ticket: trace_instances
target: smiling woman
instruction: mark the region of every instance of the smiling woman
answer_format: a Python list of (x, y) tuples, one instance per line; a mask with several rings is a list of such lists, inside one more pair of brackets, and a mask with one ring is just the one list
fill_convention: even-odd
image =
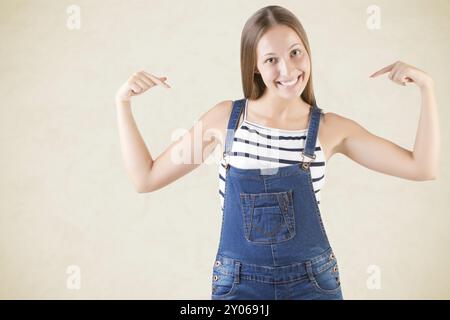
[[(245, 24), (241, 37), (241, 74), (244, 98), (222, 101), (202, 115), (199, 120), (202, 124), (201, 141), (194, 141), (198, 136), (193, 128), (164, 151), (157, 159), (153, 160), (137, 130), (130, 111), (130, 99), (157, 85), (169, 87), (166, 77), (157, 77), (145, 71), (135, 73), (118, 91), (116, 96), (121, 144), (127, 168), (139, 192), (153, 192), (169, 184), (197, 168), (220, 142), (223, 146), (219, 169), (219, 195), (221, 200), (222, 220), (220, 239), (212, 272), (211, 299), (343, 299), (338, 263), (324, 226), (320, 204), (320, 192), (325, 182), (325, 169), (328, 159), (334, 154), (341, 153), (361, 165), (375, 171), (415, 181), (433, 180), (438, 176), (440, 140), (433, 80), (423, 71), (399, 61), (375, 72), (373, 78), (389, 72), (389, 79), (398, 84), (412, 83), (420, 88), (422, 95), (422, 109), (414, 150), (410, 151), (370, 132), (356, 122), (331, 112), (326, 113), (317, 104), (313, 88), (311, 51), (306, 33), (301, 23), (293, 13), (281, 6), (267, 6), (254, 13)], [(201, 162), (175, 163), (173, 155), (180, 150), (194, 159), (201, 153)], [(222, 136), (204, 139), (209, 130), (220, 132)]]
[[(370, 133), (356, 122), (332, 113), (324, 114), (316, 104), (312, 83), (311, 52), (306, 34), (301, 24), (291, 12), (279, 6), (270, 6), (258, 10), (245, 24), (241, 39), (241, 69), (245, 99), (234, 101), (229, 122), (223, 161), (219, 170), (219, 186), (222, 203), (223, 219), (219, 247), (213, 272), (212, 299), (343, 299), (337, 262), (322, 221), (318, 195), (324, 181), (325, 156), (318, 138), (320, 127), (325, 138), (329, 155), (340, 152), (362, 165), (377, 171), (413, 180), (433, 179), (438, 159), (438, 133), (432, 81), (426, 74), (415, 68), (400, 63), (386, 67), (372, 76), (391, 71), (390, 79), (398, 83), (414, 82), (422, 89), (424, 109), (421, 124), (425, 128), (419, 131), (427, 140), (417, 139), (415, 151), (418, 157), (427, 157), (428, 163), (420, 167), (413, 153), (387, 140)], [(282, 122), (305, 115), (308, 110), (308, 125), (305, 131), (289, 132), (259, 124), (257, 113), (266, 115), (266, 122)], [(425, 140), (431, 141), (431, 148), (423, 144)], [(244, 119), (240, 126), (240, 116), (243, 111)], [(257, 120), (247, 121), (249, 115)]]
[[(241, 39), (241, 68), (245, 98), (234, 101), (228, 123), (224, 154), (219, 173), (219, 188), (222, 201), (223, 220), (220, 241), (213, 270), (212, 299), (342, 299), (342, 295), (336, 258), (330, 245), (321, 217), (319, 191), (324, 182), (325, 158), (318, 136), (324, 113), (316, 104), (312, 84), (310, 50), (305, 31), (296, 17), (290, 11), (278, 6), (271, 6), (258, 10), (245, 24)], [(306, 127), (298, 130), (279, 129), (275, 124), (267, 127), (266, 123), (281, 123), (283, 128), (294, 119), (303, 119), (296, 124), (305, 123)], [(262, 115), (269, 121), (262, 121), (256, 114)]]
[[(282, 24), (277, 21), (275, 15), (281, 13), (275, 11), (283, 9), (273, 6), (271, 10), (267, 10), (265, 20), (261, 19), (264, 9), (257, 12), (248, 20), (243, 29), (241, 40), (241, 71), (244, 95), (250, 99), (255, 100), (267, 96), (271, 89), (276, 89), (278, 83), (281, 88), (292, 89), (286, 93), (282, 91), (276, 95), (287, 100), (300, 96), (305, 103), (312, 106), (316, 103), (313, 89), (312, 76), (311, 53), (308, 39), (304, 28), (295, 16), (285, 16)], [(274, 101), (272, 97), (271, 106), (275, 103), (279, 105), (281, 101)], [(300, 78), (302, 81), (292, 83)], [(286, 100), (281, 102), (285, 104)]]

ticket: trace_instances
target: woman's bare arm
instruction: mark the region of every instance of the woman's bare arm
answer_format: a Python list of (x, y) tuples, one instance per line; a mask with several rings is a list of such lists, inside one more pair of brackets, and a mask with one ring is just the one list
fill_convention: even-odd
[(422, 108), (413, 151), (408, 150), (388, 140), (371, 133), (355, 121), (332, 114), (332, 118), (339, 122), (343, 138), (336, 149), (338, 153), (342, 153), (358, 163), (370, 169), (390, 175), (410, 180), (421, 181), (437, 179), (439, 172), (440, 150), (440, 137), (437, 105), (435, 97), (433, 80), (424, 72), (414, 67), (401, 62), (397, 62), (386, 67), (372, 75), (373, 78), (389, 71), (389, 78), (397, 84), (404, 85), (408, 82), (412, 82), (420, 88), (422, 97)]
[(224, 138), (222, 133), (224, 130), (225, 119), (228, 119), (231, 112), (232, 101), (222, 101), (203, 114), (194, 125), (177, 140), (172, 143), (165, 151), (154, 160), (144, 176), (139, 192), (152, 192), (164, 187), (192, 171), (203, 163), (215, 149), (219, 145), (223, 145)]
[(166, 81), (165, 77), (159, 78), (143, 71), (135, 73), (120, 87), (115, 96), (117, 113), (117, 117), (120, 141), (123, 159), (125, 164), (126, 171), (137, 190), (139, 190), (145, 173), (152, 164), (153, 160), (140, 134), (133, 117), (131, 107), (131, 97), (139, 95), (156, 85), (163, 85), (168, 88), (171, 87), (162, 81)]
[(142, 71), (136, 73), (117, 91), (116, 98), (117, 116), (121, 148), (126, 170), (137, 192), (151, 192), (161, 188), (180, 178), (199, 166), (212, 152), (218, 143), (224, 140), (220, 133), (224, 131), (224, 119), (228, 119), (231, 109), (232, 101), (224, 101), (217, 104), (201, 116), (194, 126), (180, 138), (172, 143), (163, 153), (154, 160), (145, 144), (133, 117), (131, 106), (131, 97), (142, 93), (156, 85), (163, 85), (170, 88), (165, 82), (165, 77), (159, 78)]

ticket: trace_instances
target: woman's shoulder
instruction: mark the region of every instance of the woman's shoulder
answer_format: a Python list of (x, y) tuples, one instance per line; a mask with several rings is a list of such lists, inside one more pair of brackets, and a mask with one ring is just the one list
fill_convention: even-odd
[(224, 122), (228, 119), (231, 114), (233, 104), (233, 100), (224, 100), (217, 103), (208, 111), (209, 115), (209, 118), (213, 120), (213, 121), (216, 126), (222, 127)]
[(219, 119), (224, 116), (231, 114), (232, 104), (233, 106), (233, 100), (224, 100), (218, 102), (211, 107), (205, 113), (209, 119)]
[(325, 112), (323, 111), (321, 119), (321, 124), (322, 124), (337, 131), (338, 132), (343, 130), (348, 127), (353, 125), (354, 121), (342, 115), (335, 112)]
[(320, 130), (324, 140), (334, 141), (330, 144), (335, 145), (339, 145), (348, 135), (352, 131), (359, 126), (357, 122), (347, 117), (342, 115), (335, 112), (324, 112), (321, 118), (320, 126)]
[(234, 100), (224, 100), (219, 102), (215, 105), (215, 111), (219, 113), (229, 113), (230, 115)]
[(203, 130), (207, 130), (209, 129), (216, 130), (220, 130), (222, 133), (226, 131), (227, 123), (230, 116), (233, 104), (233, 100), (224, 100), (217, 103), (204, 113), (200, 119), (202, 122)]

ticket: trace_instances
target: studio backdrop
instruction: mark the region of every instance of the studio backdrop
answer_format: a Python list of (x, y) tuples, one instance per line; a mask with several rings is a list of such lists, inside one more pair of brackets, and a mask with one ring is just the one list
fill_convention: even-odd
[[(120, 86), (135, 72), (142, 70), (169, 80), (171, 90), (159, 86), (144, 94), (133, 98), (132, 111), (137, 126), (153, 158), (157, 158), (185, 130), (189, 130), (202, 115), (220, 101), (244, 99), (240, 65), (240, 38), (245, 22), (257, 10), (272, 3), (265, 1), (87, 1), (13, 0), (0, 3), (0, 94), (2, 98), (0, 120), (1, 175), (0, 238), (0, 299), (210, 299), (211, 275), (220, 235), (222, 218), (218, 178), (220, 148), (216, 149), (206, 162), (190, 173), (157, 191), (139, 193), (125, 170), (118, 131), (115, 95)], [(373, 171), (340, 154), (334, 155), (326, 165), (326, 183), (321, 191), (321, 207), (324, 223), (340, 265), (340, 276), (345, 299), (450, 299), (449, 171), (448, 128), (450, 98), (448, 92), (450, 44), (450, 3), (445, 0), (413, 0), (379, 1), (341, 0), (297, 1), (276, 2), (295, 14), (304, 26), (310, 42), (317, 105), (324, 110), (355, 120), (371, 132), (409, 150), (413, 150), (421, 109), (420, 90), (415, 85), (397, 86), (384, 76), (369, 78), (372, 73), (396, 61), (403, 61), (427, 72), (434, 79), (442, 143), (439, 174), (435, 180), (411, 181)]]

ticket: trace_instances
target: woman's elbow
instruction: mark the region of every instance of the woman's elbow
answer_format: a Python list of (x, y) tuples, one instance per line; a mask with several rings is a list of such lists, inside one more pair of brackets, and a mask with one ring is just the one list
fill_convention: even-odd
[(154, 188), (146, 181), (147, 182), (140, 185), (136, 185), (135, 187), (135, 191), (136, 189), (137, 193), (149, 193), (155, 191), (155, 188)]
[(137, 193), (147, 193), (152, 192), (146, 189), (140, 188), (136, 188)]
[(150, 186), (146, 185), (141, 187), (136, 187), (136, 191), (139, 193), (150, 193), (156, 191), (157, 189), (149, 187)]
[(421, 172), (416, 178), (415, 180), (418, 181), (430, 181), (437, 180), (439, 175), (437, 171), (424, 171), (426, 172)]

